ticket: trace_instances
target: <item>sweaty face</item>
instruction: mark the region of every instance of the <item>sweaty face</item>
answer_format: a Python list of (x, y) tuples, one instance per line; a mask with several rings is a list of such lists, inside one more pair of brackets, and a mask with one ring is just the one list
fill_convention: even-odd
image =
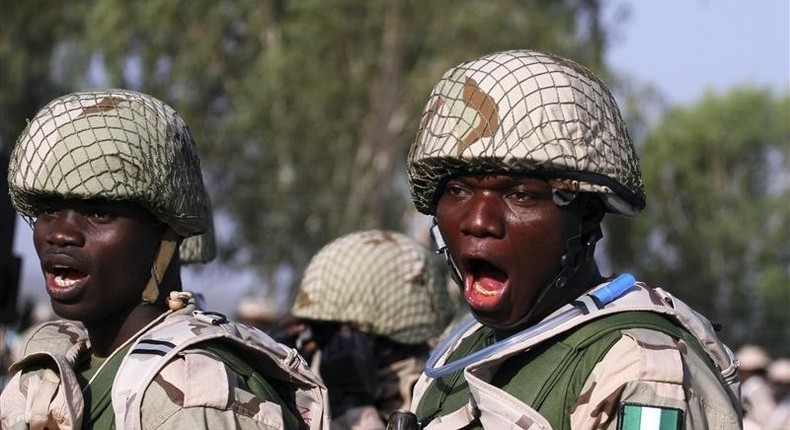
[(34, 222), (34, 244), (40, 260), (46, 286), (54, 311), (62, 317), (87, 322), (93, 322), (124, 313), (141, 302), (141, 293), (150, 276), (154, 257), (165, 228), (149, 211), (134, 203), (100, 200), (76, 200), (50, 199), (44, 204), (44, 208)]
[(501, 326), (508, 326), (523, 319), (531, 308), (539, 291), (552, 279), (558, 269), (565, 247), (567, 215), (553, 202), (552, 189), (546, 181), (529, 177), (510, 175), (487, 175), (483, 176), (465, 176), (452, 179), (447, 183), (437, 205), (436, 214), (437, 223), (451, 255), (459, 268), (463, 282), (463, 294), (466, 302), (481, 321)]

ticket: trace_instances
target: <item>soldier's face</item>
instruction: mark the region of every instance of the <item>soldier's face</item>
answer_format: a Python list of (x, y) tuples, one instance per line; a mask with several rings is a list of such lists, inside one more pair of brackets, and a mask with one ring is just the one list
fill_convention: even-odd
[(557, 207), (552, 198), (552, 188), (545, 180), (515, 175), (461, 176), (448, 181), (438, 202), (436, 217), (439, 229), (461, 273), (464, 299), (481, 321), (499, 325), (511, 325), (522, 319), (532, 307), (538, 293), (555, 275), (565, 249), (566, 227), (566, 214)]
[(100, 321), (108, 317), (119, 316), (141, 302), (141, 293), (150, 276), (154, 257), (165, 228), (149, 211), (134, 203), (100, 200), (67, 200), (54, 198), (47, 201), (34, 223), (34, 244), (40, 260), (46, 286), (54, 311), (62, 317), (86, 322)]

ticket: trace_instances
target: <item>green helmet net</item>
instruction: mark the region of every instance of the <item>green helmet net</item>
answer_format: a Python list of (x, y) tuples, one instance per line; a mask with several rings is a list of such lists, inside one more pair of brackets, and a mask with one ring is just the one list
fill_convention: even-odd
[(371, 230), (353, 233), (334, 240), (314, 255), (305, 271), (292, 312), (295, 317), (315, 320), (351, 323), (361, 331), (389, 338), (400, 343), (413, 344), (424, 342), (440, 334), (452, 317), (454, 310), (448, 291), (448, 285), (438, 256), (414, 240), (400, 233), (378, 230)]
[(182, 262), (206, 262), (214, 257), (214, 235), (210, 202), (204, 186), (195, 143), (187, 126), (176, 112), (161, 101), (148, 95), (128, 90), (113, 89), (101, 91), (78, 92), (55, 99), (42, 108), (29, 123), (17, 141), (10, 159), (8, 179), (11, 200), (17, 211), (28, 218), (37, 217), (44, 199), (55, 196), (72, 199), (101, 199), (132, 201), (144, 206), (186, 240), (182, 241), (180, 257)]
[(409, 153), (407, 171), (413, 200), (418, 211), (430, 215), (434, 214), (440, 190), (446, 180), (454, 176), (479, 173), (510, 173), (531, 174), (544, 177), (557, 189), (599, 193), (609, 211), (633, 216), (645, 207), (645, 197), (637, 155), (615, 100), (605, 85), (589, 70), (569, 60), (535, 51), (522, 50), (500, 52), (458, 65), (447, 72), (435, 87), (425, 108), (417, 135)]

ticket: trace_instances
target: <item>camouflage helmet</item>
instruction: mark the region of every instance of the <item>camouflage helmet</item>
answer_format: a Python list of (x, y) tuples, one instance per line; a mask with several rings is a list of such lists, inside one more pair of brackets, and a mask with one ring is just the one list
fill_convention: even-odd
[(609, 211), (633, 216), (645, 207), (645, 195), (636, 153), (616, 103), (606, 86), (591, 72), (579, 64), (556, 56), (528, 50), (497, 52), (459, 65), (446, 72), (434, 89), (426, 105), (416, 138), (409, 152), (407, 171), (414, 204), (421, 213), (434, 214), (441, 187), (452, 176), (480, 173), (510, 173), (529, 174), (545, 177), (556, 189), (599, 193)]
[(55, 99), (42, 108), (29, 123), (18, 139), (9, 163), (8, 183), (12, 203), (19, 213), (30, 218), (37, 216), (43, 199), (52, 196), (79, 199), (101, 198), (111, 200), (133, 201), (145, 207), (180, 236), (188, 239), (182, 243), (182, 262), (208, 261), (214, 256), (214, 241), (210, 204), (202, 179), (200, 165), (194, 141), (186, 124), (173, 109), (154, 97), (129, 90), (111, 89), (73, 93)]
[(440, 334), (452, 316), (453, 311), (445, 277), (436, 255), (411, 238), (395, 232), (375, 230), (357, 232), (338, 238), (324, 247), (314, 255), (305, 271), (292, 312), (296, 317), (314, 320), (350, 323), (361, 331), (389, 338), (400, 343), (413, 344), (424, 342)]

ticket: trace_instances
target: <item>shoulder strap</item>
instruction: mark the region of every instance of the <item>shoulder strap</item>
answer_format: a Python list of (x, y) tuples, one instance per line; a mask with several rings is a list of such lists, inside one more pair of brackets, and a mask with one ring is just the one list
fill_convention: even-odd
[[(144, 392), (161, 369), (179, 353), (194, 346), (203, 349), (209, 344), (222, 358), (229, 358), (235, 354), (229, 351), (239, 351), (250, 357), (254, 357), (255, 369), (260, 375), (260, 379), (285, 387), (292, 392), (301, 418), (313, 429), (328, 429), (328, 406), (326, 389), (316, 375), (309, 368), (297, 351), (278, 343), (259, 330), (230, 322), (223, 315), (209, 312), (195, 311), (192, 316), (176, 316), (167, 319), (137, 340), (121, 364), (112, 389), (112, 402), (116, 417), (116, 428), (141, 429), (141, 418), (140, 414)], [(249, 363), (254, 360), (232, 360), (227, 367), (239, 367), (243, 361)], [(223, 344), (232, 345), (231, 349), (222, 352)]]
[(291, 392), (281, 387), (279, 391), (274, 385), (265, 379), (262, 374), (247, 362), (239, 357), (240, 351), (236, 350), (233, 345), (225, 342), (209, 341), (207, 343), (198, 345), (200, 348), (210, 352), (217, 356), (235, 373), (243, 378), (250, 392), (263, 399), (272, 401), (281, 405), (290, 405), (287, 409), (283, 407), (283, 419), (285, 428), (299, 428), (299, 420), (295, 414), (296, 409), (295, 400)]
[[(718, 375), (719, 371), (708, 357), (697, 340), (685, 330), (662, 315), (648, 312), (622, 312), (602, 317), (579, 327), (548, 348), (537, 348), (536, 352), (541, 358), (533, 361), (535, 354), (528, 352), (522, 356), (517, 356), (513, 359), (522, 363), (515, 366), (520, 369), (517, 381), (529, 380), (531, 387), (541, 387), (531, 395), (528, 403), (550, 422), (553, 428), (558, 430), (569, 428), (568, 418), (570, 411), (564, 409), (564, 405), (571, 404), (579, 397), (583, 385), (596, 365), (620, 337), (622, 329), (641, 328), (659, 331), (677, 339), (683, 339), (686, 343), (708, 366), (714, 374)], [(516, 382), (509, 391), (520, 388)], [(530, 394), (525, 393), (518, 398), (524, 398)], [(561, 398), (569, 401), (551, 401)], [(525, 360), (530, 365), (521, 366)]]

